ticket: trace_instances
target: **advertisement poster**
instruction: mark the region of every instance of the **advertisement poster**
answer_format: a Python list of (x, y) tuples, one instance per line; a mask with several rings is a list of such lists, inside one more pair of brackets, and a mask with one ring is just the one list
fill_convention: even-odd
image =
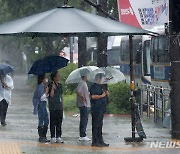
[(168, 22), (169, 16), (169, 0), (117, 0), (118, 2), (119, 16), (119, 20), (124, 23), (140, 28), (147, 29), (152, 29), (156, 26), (161, 26)]

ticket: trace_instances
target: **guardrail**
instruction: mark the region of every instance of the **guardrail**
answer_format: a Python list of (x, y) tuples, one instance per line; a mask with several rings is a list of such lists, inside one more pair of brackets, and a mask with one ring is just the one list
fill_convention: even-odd
[[(144, 113), (145, 113), (147, 114), (147, 118), (149, 118), (152, 116), (154, 116), (154, 121), (155, 123), (159, 123), (163, 125), (163, 123), (166, 117), (171, 114), (170, 105), (170, 99), (169, 97), (170, 91), (171, 90), (166, 88), (153, 86), (151, 85), (150, 85), (145, 84), (141, 85), (141, 95), (140, 110), (140, 114), (142, 118)], [(169, 119), (170, 121), (170, 118)]]

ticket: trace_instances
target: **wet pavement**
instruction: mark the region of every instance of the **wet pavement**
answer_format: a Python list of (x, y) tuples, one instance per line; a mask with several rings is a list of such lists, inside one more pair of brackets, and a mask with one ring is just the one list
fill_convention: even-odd
[[(150, 145), (152, 142), (159, 141), (163, 142), (172, 141), (171, 139), (169, 130), (156, 125), (150, 120), (143, 120), (143, 124), (147, 137), (142, 143), (125, 143), (123, 138), (131, 136), (131, 125), (130, 116), (126, 115), (117, 116), (109, 115), (105, 116), (103, 132), (104, 130), (104, 138), (107, 143), (110, 143), (110, 147), (106, 148), (99, 148), (91, 147), (91, 142), (79, 142), (78, 139), (79, 135), (78, 133), (79, 117), (74, 117), (73, 114), (67, 113), (63, 122), (63, 134), (62, 136), (65, 141), (64, 144), (38, 144), (37, 125), (37, 117), (32, 114), (32, 92), (29, 88), (26, 83), (27, 79), (26, 76), (19, 75), (14, 77), (15, 87), (12, 98), (12, 104), (9, 108), (7, 116), (7, 126), (5, 127), (0, 126), (0, 154), (17, 154), (21, 153), (28, 154), (49, 154), (64, 153), (69, 154), (73, 153), (77, 154), (81, 153), (86, 154), (90, 153), (105, 154), (112, 153), (110, 154), (132, 153), (136, 154), (147, 153), (168, 153), (178, 153), (180, 149), (174, 148), (151, 148)], [(91, 118), (90, 118), (87, 131), (87, 135), (91, 138)], [(50, 135), (48, 131), (48, 138), (50, 138)]]

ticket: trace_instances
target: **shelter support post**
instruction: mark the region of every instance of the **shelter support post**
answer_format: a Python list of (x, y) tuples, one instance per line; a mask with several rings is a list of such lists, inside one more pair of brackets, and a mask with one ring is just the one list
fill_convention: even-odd
[(135, 98), (134, 93), (135, 87), (135, 83), (134, 68), (134, 60), (133, 45), (133, 36), (131, 35), (129, 35), (129, 42), (130, 58), (130, 86), (131, 94), (130, 92), (131, 97), (130, 95), (131, 111), (131, 116), (132, 132), (132, 137), (128, 137), (123, 139), (127, 142), (139, 142), (143, 140), (143, 139), (139, 137), (135, 137)]
[(87, 64), (87, 54), (86, 41), (86, 37), (82, 36), (81, 36), (79, 37), (78, 38), (78, 66), (80, 69), (80, 67), (88, 65)]
[(107, 67), (107, 37), (103, 36), (99, 36), (97, 40), (98, 41), (97, 46), (98, 44), (97, 51), (97, 66), (100, 67)]
[[(107, 36), (99, 35), (97, 39), (97, 66), (100, 67), (107, 67), (107, 41), (108, 37)], [(107, 0), (98, 0), (97, 3), (97, 5), (100, 6), (98, 7), (102, 9), (103, 8), (106, 12), (107, 10)], [(98, 15), (105, 17), (107, 17), (107, 15), (102, 12), (98, 12)]]

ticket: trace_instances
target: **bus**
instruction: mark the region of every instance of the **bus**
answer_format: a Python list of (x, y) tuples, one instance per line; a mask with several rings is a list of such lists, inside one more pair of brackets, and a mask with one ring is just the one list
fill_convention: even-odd
[[(168, 39), (169, 38), (164, 35), (160, 35), (162, 36), (153, 37), (149, 36), (134, 36), (133, 39), (133, 46), (134, 60), (135, 78), (135, 82), (136, 86), (140, 87), (143, 84), (148, 84), (156, 86), (160, 86), (164, 88), (169, 88), (169, 80), (170, 64), (168, 46)], [(109, 65), (118, 69), (122, 72), (123, 72), (126, 77), (126, 82), (130, 83), (129, 82), (130, 80), (129, 53), (129, 37), (127, 36), (116, 36), (114, 40), (115, 40), (111, 48), (107, 51), (108, 65)]]

